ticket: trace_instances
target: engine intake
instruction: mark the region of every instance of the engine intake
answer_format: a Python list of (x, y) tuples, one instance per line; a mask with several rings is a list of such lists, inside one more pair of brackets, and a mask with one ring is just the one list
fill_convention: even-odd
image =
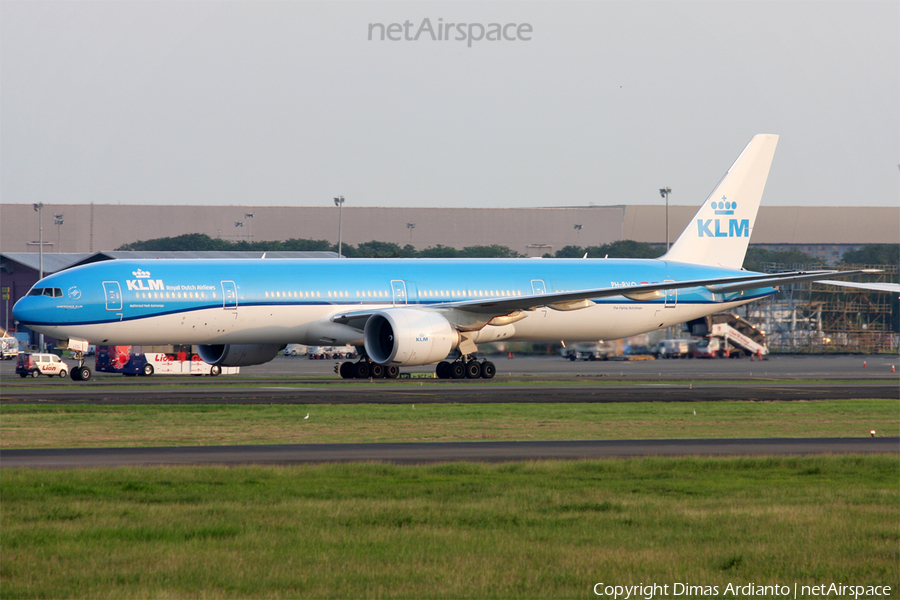
[(364, 331), (364, 343), (367, 355), (374, 362), (384, 365), (411, 366), (429, 364), (443, 360), (459, 343), (459, 334), (444, 317), (437, 313), (405, 308), (398, 308), (379, 311), (370, 316), (366, 323)]
[(197, 347), (197, 352), (202, 360), (212, 365), (225, 366), (248, 366), (262, 364), (270, 361), (286, 346), (274, 344), (233, 344), (229, 345), (201, 345)]

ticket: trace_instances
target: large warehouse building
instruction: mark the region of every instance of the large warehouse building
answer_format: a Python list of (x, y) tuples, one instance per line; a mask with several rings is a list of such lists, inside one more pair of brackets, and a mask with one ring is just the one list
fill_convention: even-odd
[[(44, 252), (87, 253), (113, 250), (135, 241), (197, 233), (229, 240), (267, 240), (306, 239), (338, 241), (339, 215), (338, 207), (218, 206), (65, 205), (44, 203), (41, 213), (36, 212), (32, 204), (0, 204), (0, 253), (37, 252), (41, 236), (39, 218), (43, 221)], [(340, 217), (343, 243), (354, 245), (374, 240), (412, 246), (419, 249), (441, 245), (460, 249), (467, 246), (495, 244), (508, 247), (523, 255), (536, 256), (553, 253), (567, 245), (594, 246), (625, 239), (663, 245), (666, 240), (665, 207), (641, 205), (503, 209), (487, 208), (434, 208), (344, 207)], [(751, 238), (751, 245), (780, 250), (796, 249), (833, 264), (846, 250), (873, 243), (897, 243), (900, 239), (900, 207), (761, 207)], [(669, 208), (669, 240), (674, 241), (696, 213), (697, 206), (673, 206)]]

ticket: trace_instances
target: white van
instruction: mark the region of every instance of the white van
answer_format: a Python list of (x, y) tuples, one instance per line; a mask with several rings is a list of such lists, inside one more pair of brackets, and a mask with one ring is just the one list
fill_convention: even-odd
[(16, 374), (23, 378), (30, 376), (35, 378), (43, 374), (50, 377), (55, 376), (62, 378), (66, 377), (69, 369), (66, 363), (61, 360), (58, 355), (46, 353), (24, 353), (19, 355), (16, 367)]

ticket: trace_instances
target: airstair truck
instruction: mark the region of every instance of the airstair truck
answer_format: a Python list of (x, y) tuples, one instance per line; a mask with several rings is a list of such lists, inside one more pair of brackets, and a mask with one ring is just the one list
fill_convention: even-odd
[(732, 313), (719, 313), (691, 321), (687, 323), (692, 335), (701, 337), (693, 351), (693, 356), (700, 358), (719, 358), (730, 357), (739, 358), (744, 355), (760, 358), (768, 354), (765, 338), (765, 332), (757, 328), (745, 320)]
[(2, 353), (2, 360), (11, 360), (17, 358), (19, 353), (19, 342), (15, 337), (0, 329), (0, 353)]

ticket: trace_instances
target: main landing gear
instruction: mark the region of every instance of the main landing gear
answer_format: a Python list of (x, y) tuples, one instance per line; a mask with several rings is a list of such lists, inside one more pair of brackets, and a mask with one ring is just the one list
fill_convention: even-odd
[(393, 379), (398, 377), (400, 373), (399, 368), (395, 366), (384, 366), (370, 361), (367, 357), (363, 357), (359, 361), (355, 363), (347, 361), (335, 366), (335, 372), (340, 374), (343, 379), (369, 379), (384, 378)]
[(476, 379), (480, 378), (491, 379), (496, 375), (496, 366), (491, 362), (486, 360), (480, 361), (470, 354), (469, 356), (463, 356), (453, 362), (443, 361), (439, 363), (436, 368), (436, 374), (438, 378), (445, 379)]
[[(496, 373), (496, 366), (490, 361), (476, 359), (472, 354), (465, 357), (461, 357), (452, 362), (442, 361), (436, 366), (436, 376), (441, 379), (492, 379)], [(374, 363), (366, 357), (364, 357), (355, 363), (348, 361), (335, 366), (335, 371), (344, 379), (378, 379), (382, 378), (393, 379), (398, 377), (400, 373), (399, 368), (391, 365), (387, 366)]]

